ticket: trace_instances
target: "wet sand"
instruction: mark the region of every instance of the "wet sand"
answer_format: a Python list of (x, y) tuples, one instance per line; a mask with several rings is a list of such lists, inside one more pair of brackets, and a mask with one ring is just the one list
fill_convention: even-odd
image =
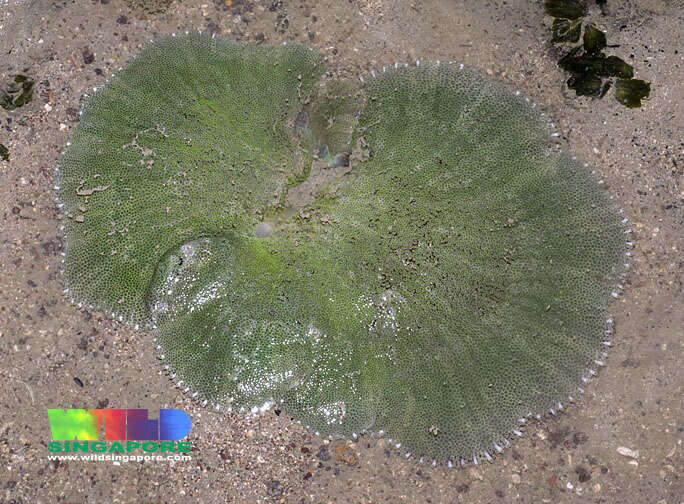
[[(558, 52), (549, 44), (551, 20), (536, 2), (517, 0), (487, 2), (367, 0), (305, 2), (233, 0), (230, 7), (220, 0), (193, 1), (41, 0), (0, 0), (0, 83), (23, 70), (37, 82), (34, 101), (10, 113), (0, 108), (0, 142), (9, 148), (10, 161), (0, 161), (0, 379), (0, 502), (380, 503), (384, 502), (475, 503), (636, 503), (675, 504), (683, 501), (682, 340), (684, 323), (682, 293), (684, 126), (684, 13), (670, 1), (608, 1), (606, 15), (591, 1), (589, 18), (606, 32), (612, 52), (635, 66), (636, 77), (652, 82), (651, 96), (639, 110), (618, 105), (611, 92), (602, 100), (577, 99), (561, 85), (568, 76), (557, 67)], [(633, 265), (624, 294), (612, 304), (616, 330), (607, 364), (579, 401), (558, 414), (528, 426), (523, 437), (493, 462), (460, 469), (426, 465), (400, 456), (380, 440), (362, 436), (358, 441), (327, 443), (272, 410), (262, 417), (218, 414), (203, 408), (174, 388), (156, 359), (149, 333), (135, 332), (104, 317), (72, 306), (63, 298), (58, 273), (62, 244), (58, 230), (61, 215), (54, 204), (52, 174), (57, 159), (77, 121), (82, 95), (138, 53), (147, 40), (178, 31), (207, 29), (229, 39), (268, 44), (296, 41), (321, 51), (334, 73), (355, 78), (392, 61), (453, 60), (473, 66), (529, 96), (552, 118), (566, 148), (595, 167), (634, 225)], [(181, 408), (192, 417), (192, 461), (174, 463), (55, 462), (47, 460), (50, 431), (47, 408)], [(621, 447), (638, 452), (638, 458), (623, 455)]]

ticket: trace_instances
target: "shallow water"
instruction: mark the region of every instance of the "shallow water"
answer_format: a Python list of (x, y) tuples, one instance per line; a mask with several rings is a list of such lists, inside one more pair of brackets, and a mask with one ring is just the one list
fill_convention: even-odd
[[(64, 495), (64, 502), (458, 502), (677, 502), (682, 488), (675, 472), (682, 467), (681, 344), (683, 321), (681, 271), (684, 102), (682, 59), (684, 19), (672, 2), (607, 1), (605, 15), (591, 1), (588, 17), (606, 32), (611, 51), (635, 66), (636, 77), (652, 82), (651, 96), (640, 109), (629, 110), (616, 102), (611, 90), (603, 100), (577, 99), (561, 84), (568, 76), (556, 66), (558, 55), (549, 43), (551, 21), (534, 2), (393, 1), (313, 2), (173, 2), (162, 12), (148, 12), (136, 1), (0, 0), (0, 83), (23, 71), (37, 82), (34, 101), (10, 113), (0, 109), (0, 142), (9, 148), (10, 162), (0, 161), (2, 211), (0, 262), (0, 341), (4, 356), (0, 369), (5, 385), (0, 393), (0, 499), (47, 502)], [(258, 418), (208, 411), (173, 387), (157, 362), (149, 333), (132, 331), (96, 313), (70, 306), (62, 296), (58, 275), (61, 245), (58, 229), (61, 216), (52, 198), (52, 173), (57, 158), (77, 120), (82, 95), (130, 59), (148, 40), (168, 33), (196, 29), (211, 30), (229, 39), (271, 44), (295, 40), (322, 52), (333, 72), (353, 79), (395, 61), (435, 60), (463, 62), (521, 91), (550, 115), (566, 148), (593, 165), (634, 225), (633, 268), (624, 295), (614, 302), (615, 335), (607, 363), (578, 403), (543, 422), (529, 425), (521, 439), (492, 462), (461, 470), (423, 465), (400, 456), (383, 442), (368, 438), (328, 444), (273, 410)], [(182, 409), (192, 417), (192, 462), (167, 463), (49, 462), (45, 446), (50, 440), (47, 407)]]

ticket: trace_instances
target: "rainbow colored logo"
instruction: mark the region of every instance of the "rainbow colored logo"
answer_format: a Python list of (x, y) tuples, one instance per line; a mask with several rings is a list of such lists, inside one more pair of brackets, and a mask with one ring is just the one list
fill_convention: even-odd
[(85, 441), (98, 440), (104, 424), (105, 440), (166, 440), (173, 441), (182, 439), (189, 434), (191, 427), (190, 417), (185, 412), (175, 409), (159, 409), (159, 419), (148, 419), (148, 409), (47, 409), (53, 440), (75, 440)]

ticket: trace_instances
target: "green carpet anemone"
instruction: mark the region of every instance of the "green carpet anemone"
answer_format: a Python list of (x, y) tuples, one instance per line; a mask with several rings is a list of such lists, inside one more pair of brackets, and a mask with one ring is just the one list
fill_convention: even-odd
[(198, 33), (156, 40), (89, 97), (56, 171), (57, 198), (65, 213), (63, 278), (69, 298), (135, 326), (152, 330), (160, 358), (176, 384), (204, 404), (222, 411), (262, 412), (276, 406), (317, 434), (334, 438), (368, 434), (385, 436), (405, 454), (451, 464), (490, 460), (523, 431), (524, 423), (565, 407), (604, 362), (612, 321), (606, 309), (618, 294), (630, 243), (625, 219), (590, 168), (561, 152), (545, 118), (531, 101), (461, 65), (442, 62), (394, 64), (353, 82), (331, 78), (319, 53), (298, 45), (245, 46)]

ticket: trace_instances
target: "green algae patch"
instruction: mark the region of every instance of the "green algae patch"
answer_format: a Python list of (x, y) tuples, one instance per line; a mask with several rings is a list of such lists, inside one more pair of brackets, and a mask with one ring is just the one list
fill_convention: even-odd
[[(314, 432), (331, 438), (381, 434), (406, 453), (450, 462), (489, 459), (519, 433), (524, 419), (554, 412), (573, 399), (604, 358), (609, 302), (624, 271), (625, 231), (618, 209), (584, 165), (554, 149), (548, 127), (532, 105), (506, 87), (460, 65), (426, 64), (390, 67), (355, 84), (329, 79), (320, 55), (302, 46), (254, 47), (195, 34), (156, 41), (86, 101), (84, 113), (57, 168), (57, 193), (66, 213), (64, 278), (69, 296), (127, 322), (151, 328), (164, 367), (181, 390), (222, 411), (263, 412), (276, 405)], [(313, 175), (339, 174), (301, 208), (292, 208), (290, 196)]]
[(650, 83), (636, 79), (618, 79), (616, 83), (616, 99), (621, 103), (629, 108), (637, 108), (641, 106), (641, 101), (649, 96), (650, 92)]
[(583, 46), (586, 53), (591, 54), (599, 54), (607, 45), (607, 40), (604, 32), (601, 31), (593, 25), (589, 23), (585, 28), (583, 39)]
[(0, 106), (9, 111), (16, 109), (23, 106), (32, 101), (34, 92), (34, 81), (23, 74), (18, 74), (6, 85), (5, 89), (0, 89)]
[[(618, 89), (616, 85), (616, 100), (629, 108), (641, 107), (641, 98), (647, 97), (650, 91), (650, 83), (638, 84), (644, 82), (632, 78), (634, 74), (633, 67), (617, 56), (607, 56), (602, 52), (608, 45), (605, 33), (589, 22), (584, 27), (582, 44), (570, 48), (558, 61), (558, 66), (571, 74), (566, 83), (569, 88), (574, 90), (577, 96), (586, 96), (602, 99), (613, 85), (612, 77), (618, 78), (618, 82), (622, 81)], [(584, 5), (574, 0), (550, 0), (545, 3), (546, 13), (555, 18), (553, 22), (551, 42), (555, 44), (577, 43), (582, 32), (582, 19), (587, 13)], [(601, 7), (602, 3), (597, 2)]]
[(553, 17), (558, 18), (577, 19), (586, 16), (586, 7), (580, 2), (576, 0), (546, 0), (544, 6), (546, 13)]
[(581, 32), (581, 22), (575, 20), (571, 20), (558, 18), (553, 20), (552, 33), (552, 37), (551, 41), (554, 43), (576, 42), (579, 40)]

